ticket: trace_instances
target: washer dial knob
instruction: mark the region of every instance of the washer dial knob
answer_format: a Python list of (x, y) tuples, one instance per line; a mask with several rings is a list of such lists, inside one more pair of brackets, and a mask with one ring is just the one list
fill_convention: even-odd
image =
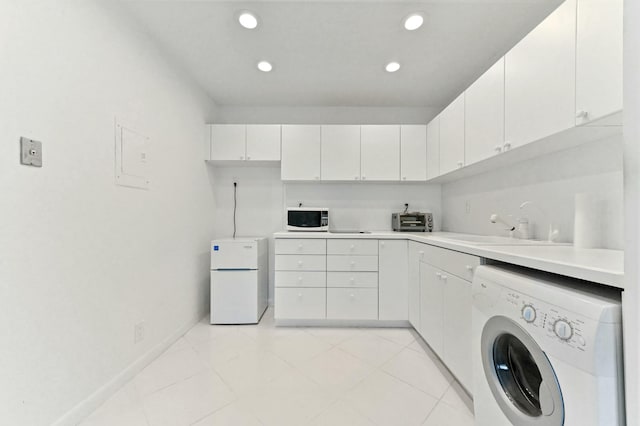
[(554, 322), (554, 331), (557, 336), (558, 337), (563, 340), (566, 341), (570, 340), (573, 335), (573, 329), (569, 322), (565, 320), (561, 319)]
[(533, 323), (537, 317), (537, 313), (534, 307), (530, 305), (525, 305), (522, 309), (521, 313), (524, 320), (528, 323)]

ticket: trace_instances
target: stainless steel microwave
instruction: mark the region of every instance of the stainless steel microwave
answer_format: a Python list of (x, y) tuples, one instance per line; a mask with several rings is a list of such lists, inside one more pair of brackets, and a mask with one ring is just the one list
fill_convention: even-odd
[(292, 207), (287, 209), (287, 231), (316, 231), (327, 232), (329, 229), (329, 210), (325, 208)]

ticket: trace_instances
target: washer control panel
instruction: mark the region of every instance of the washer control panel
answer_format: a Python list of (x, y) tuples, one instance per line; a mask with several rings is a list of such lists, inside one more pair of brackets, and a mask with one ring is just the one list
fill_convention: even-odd
[(501, 295), (504, 302), (515, 311), (509, 314), (513, 317), (519, 317), (524, 328), (531, 333), (544, 336), (566, 347), (582, 352), (588, 349), (589, 326), (586, 319), (579, 315), (550, 304), (542, 302), (532, 297), (504, 287)]

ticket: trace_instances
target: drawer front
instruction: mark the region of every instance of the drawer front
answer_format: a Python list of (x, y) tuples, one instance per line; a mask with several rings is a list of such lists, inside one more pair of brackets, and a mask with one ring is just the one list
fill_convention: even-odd
[(326, 255), (275, 255), (275, 271), (326, 271)]
[(327, 255), (327, 271), (378, 271), (378, 256), (359, 256), (337, 255)]
[(421, 255), (421, 261), (432, 265), (449, 273), (468, 281), (472, 281), (475, 268), (480, 265), (480, 258), (476, 256), (466, 254), (455, 251), (429, 245), (423, 245), (420, 250), (424, 250), (424, 255)]
[(327, 287), (359, 288), (378, 288), (378, 272), (327, 272)]
[(276, 319), (324, 319), (326, 316), (326, 288), (275, 288), (275, 309), (274, 314)]
[(326, 254), (326, 240), (322, 239), (275, 239), (275, 254)]
[(275, 271), (275, 287), (326, 287), (326, 272), (315, 271), (311, 272), (307, 271)]
[(352, 319), (369, 320), (378, 318), (378, 293), (377, 289), (363, 288), (350, 289), (336, 288), (329, 288), (327, 291), (327, 318), (332, 319)]
[(327, 254), (350, 255), (378, 255), (378, 241), (369, 239), (329, 239), (327, 242)]

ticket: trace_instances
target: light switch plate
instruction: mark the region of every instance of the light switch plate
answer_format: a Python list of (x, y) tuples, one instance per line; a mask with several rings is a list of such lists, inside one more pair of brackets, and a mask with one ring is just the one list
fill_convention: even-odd
[(23, 137), (20, 138), (21, 148), (21, 164), (33, 166), (38, 167), (42, 167), (42, 143), (34, 140)]

